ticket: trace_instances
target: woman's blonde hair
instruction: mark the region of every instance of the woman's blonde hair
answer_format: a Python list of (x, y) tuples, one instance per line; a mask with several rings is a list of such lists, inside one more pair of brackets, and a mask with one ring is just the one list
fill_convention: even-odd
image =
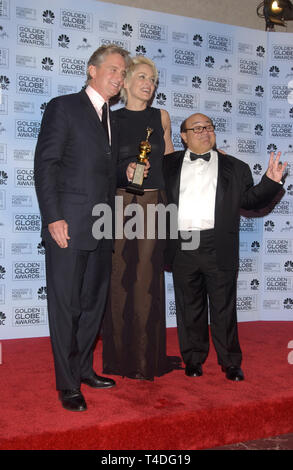
[[(144, 64), (145, 64), (151, 67), (154, 75), (155, 81), (155, 86), (157, 86), (158, 82), (158, 71), (153, 61), (145, 56), (140, 55), (132, 58), (131, 59), (130, 65), (128, 67), (126, 72), (126, 76), (124, 82), (128, 82), (131, 78), (137, 66)], [(120, 92), (120, 97), (122, 101), (126, 104), (127, 102), (127, 90), (123, 87)]]

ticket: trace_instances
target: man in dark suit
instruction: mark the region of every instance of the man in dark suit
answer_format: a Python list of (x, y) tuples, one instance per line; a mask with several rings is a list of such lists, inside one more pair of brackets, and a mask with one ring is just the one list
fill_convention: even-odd
[[(166, 156), (164, 160), (164, 171), (168, 203), (177, 205), (179, 238), (168, 239), (167, 250), (167, 264), (172, 265), (179, 341), (182, 356), (186, 366), (185, 372), (188, 377), (202, 376), (202, 365), (207, 357), (209, 349), (208, 308), (209, 305), (211, 334), (220, 364), (228, 379), (239, 381), (245, 379), (241, 367), (242, 355), (238, 339), (236, 305), (236, 286), (239, 255), (239, 232), (240, 208), (248, 209), (265, 207), (281, 189), (280, 183), (286, 164), (279, 164), (280, 151), (275, 158), (271, 153), (268, 169), (259, 184), (254, 187), (251, 172), (247, 164), (231, 156), (215, 152), (216, 138), (212, 121), (204, 114), (193, 114), (181, 124), (181, 136), (186, 145), (186, 151), (179, 151)], [(190, 236), (193, 244), (199, 239), (199, 244), (193, 247), (186, 242), (186, 232)]]
[(93, 347), (101, 324), (107, 296), (111, 270), (112, 240), (105, 238), (98, 240), (92, 235), (92, 228), (96, 218), (92, 216), (93, 207), (99, 203), (109, 205), (113, 211), (116, 186), (117, 130), (108, 107), (108, 100), (120, 92), (129, 60), (128, 52), (119, 47), (112, 45), (101, 47), (94, 52), (88, 62), (87, 77), (87, 87), (79, 93), (54, 98), (48, 103), (43, 118), (35, 154), (35, 183), (42, 219), (42, 237), (45, 243), (49, 323), (56, 375), (56, 385), (63, 407), (72, 411), (84, 411), (88, 407), (80, 390), (81, 382), (95, 388), (108, 388), (116, 385), (112, 379), (98, 376), (93, 369)]

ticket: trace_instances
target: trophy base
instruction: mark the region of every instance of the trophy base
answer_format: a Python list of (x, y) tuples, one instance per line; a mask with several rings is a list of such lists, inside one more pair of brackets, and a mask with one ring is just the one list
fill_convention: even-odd
[(126, 187), (126, 191), (137, 195), (143, 195), (144, 193), (144, 189), (140, 188), (142, 187), (133, 183), (131, 183)]

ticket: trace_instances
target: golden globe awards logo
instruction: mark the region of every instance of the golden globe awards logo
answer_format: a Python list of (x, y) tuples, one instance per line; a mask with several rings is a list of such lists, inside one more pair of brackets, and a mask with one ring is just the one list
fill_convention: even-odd
[(241, 296), (237, 297), (237, 311), (253, 311), (257, 309), (257, 303), (256, 296), (254, 295), (244, 295), (246, 296)]
[(238, 64), (238, 68), (239, 74), (244, 75), (258, 76), (262, 76), (263, 72), (263, 65), (261, 61), (251, 59), (241, 58), (240, 57)]
[(200, 65), (200, 54), (197, 52), (193, 50), (186, 49), (180, 48), (174, 48), (173, 51), (173, 55), (172, 62), (173, 60), (173, 65), (178, 65), (183, 66), (194, 67), (198, 68)]
[(257, 260), (256, 258), (252, 258), (246, 257), (248, 258), (241, 258), (240, 256), (239, 263), (239, 272), (246, 272), (253, 273), (258, 271)]
[(220, 35), (211, 33), (209, 33), (207, 37), (207, 45), (208, 49), (215, 51), (224, 52), (232, 54), (233, 50), (233, 38), (229, 36)]
[(278, 100), (287, 100), (289, 95), (289, 91), (287, 83), (286, 85), (284, 85), (276, 84), (271, 86), (271, 100), (275, 101)]
[(292, 291), (292, 278), (285, 276), (269, 276), (265, 278), (265, 290), (268, 291)]
[(293, 58), (293, 46), (291, 45), (285, 45), (281, 44), (283, 45), (273, 45), (272, 50), (272, 59), (275, 60), (282, 60), (291, 61), (292, 64)]
[(250, 139), (238, 138), (237, 141), (237, 152), (240, 154), (259, 154), (261, 149), (261, 142), (255, 139)]
[(117, 46), (124, 48), (124, 49), (129, 51), (130, 50), (130, 46), (129, 41), (120, 39), (114, 39), (104, 38), (100, 38), (99, 41), (99, 45), (107, 45), (114, 44)]
[(15, 138), (18, 139), (37, 139), (40, 129), (40, 125), (41, 125), (40, 121), (19, 119), (21, 120), (16, 120), (15, 125)]
[(266, 239), (265, 249), (265, 253), (268, 254), (275, 254), (280, 255), (280, 254), (284, 255), (288, 254), (292, 254), (292, 241), (289, 239), (268, 239), (267, 241)]
[(258, 223), (257, 219), (253, 218), (248, 218), (241, 216), (240, 219), (240, 224), (239, 231), (241, 232), (254, 233), (258, 232)]
[(12, 273), (12, 280), (18, 281), (19, 280), (45, 280), (45, 265), (44, 261), (21, 261), (19, 262), (14, 262), (12, 268), (13, 272)]
[(271, 137), (288, 138), (292, 138), (293, 136), (293, 125), (292, 123), (273, 122), (270, 126), (270, 135)]
[(240, 116), (255, 117), (261, 117), (262, 113), (262, 106), (260, 102), (242, 99), (241, 98), (238, 102), (238, 113)]
[(176, 314), (176, 309), (175, 300), (169, 300), (168, 303), (168, 315), (175, 318)]
[(50, 48), (52, 47), (52, 34), (51, 30), (45, 28), (19, 25), (17, 27), (17, 44), (27, 46)]
[(32, 306), (30, 307), (17, 307), (13, 308), (12, 325), (14, 327), (28, 326), (45, 325), (47, 324), (47, 311), (46, 307), (36, 306)]
[(284, 200), (279, 201), (274, 207), (271, 213), (273, 214), (288, 215), (288, 216), (293, 214), (293, 205), (292, 201), (282, 199)]
[(146, 39), (155, 41), (166, 42), (168, 37), (167, 38), (167, 33), (168, 31), (167, 26), (158, 24), (150, 23), (144, 21), (140, 21), (138, 24), (138, 35), (139, 39), (145, 40)]
[(199, 108), (199, 94), (183, 92), (173, 92), (172, 95), (172, 107), (178, 109), (183, 109), (198, 110)]
[(15, 168), (15, 186), (18, 187), (34, 187), (34, 171), (33, 169), (23, 168)]
[(25, 94), (42, 95), (46, 96), (50, 95), (51, 87), (51, 78), (42, 76), (38, 76), (27, 74), (16, 74), (16, 92), (20, 94)]
[(83, 59), (71, 57), (60, 57), (60, 61), (59, 74), (62, 75), (83, 76), (86, 74), (86, 61)]
[(212, 116), (211, 118), (214, 124), (216, 133), (231, 133), (232, 131), (232, 118), (230, 117), (226, 117)]
[(179, 132), (172, 132), (172, 141), (175, 149), (183, 149), (183, 145), (181, 136)]
[(206, 91), (210, 92), (219, 93), (231, 94), (232, 92), (232, 79), (220, 77), (211, 76), (207, 76), (206, 79)]
[(39, 214), (14, 214), (13, 217), (13, 233), (17, 233), (40, 232), (41, 226), (41, 218)]
[(60, 27), (70, 29), (86, 32), (91, 32), (93, 23), (92, 14), (83, 12), (75, 11), (67, 9), (61, 9), (60, 16)]

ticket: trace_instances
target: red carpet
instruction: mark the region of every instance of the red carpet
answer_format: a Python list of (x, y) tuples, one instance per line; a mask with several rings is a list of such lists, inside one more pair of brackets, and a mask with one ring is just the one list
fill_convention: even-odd
[[(177, 370), (152, 382), (116, 378), (117, 386), (110, 390), (99, 391), (83, 386), (83, 390), (89, 409), (82, 413), (71, 413), (61, 407), (55, 388), (53, 366), (49, 338), (2, 341), (3, 363), (0, 367), (1, 391), (0, 450), (37, 450), (103, 449), (108, 450), (181, 450), (206, 449), (233, 443), (293, 432), (293, 364), (288, 363), (288, 344), (293, 338), (293, 323), (288, 322), (239, 323), (239, 333), (244, 357), (243, 365), (246, 381), (237, 383), (228, 381), (217, 364), (213, 345), (204, 368), (204, 376), (197, 378), (187, 378), (182, 370)], [(168, 329), (168, 355), (179, 356), (176, 329)], [(101, 341), (96, 350), (96, 371), (101, 374)]]

